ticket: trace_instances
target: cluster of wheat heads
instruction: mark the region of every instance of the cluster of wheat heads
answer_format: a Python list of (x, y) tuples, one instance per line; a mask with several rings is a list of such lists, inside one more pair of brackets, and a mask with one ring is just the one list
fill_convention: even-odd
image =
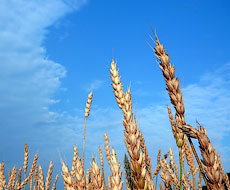
[(29, 190), (48, 190), (53, 189), (51, 190), (56, 190), (56, 183), (58, 178), (57, 174), (54, 182), (52, 188), (51, 187), (51, 181), (52, 175), (53, 165), (52, 161), (50, 162), (49, 167), (47, 174), (46, 181), (44, 181), (44, 176), (42, 167), (37, 165), (38, 155), (39, 154), (35, 154), (28, 176), (27, 177), (28, 163), (29, 155), (28, 146), (29, 145), (25, 144), (24, 149), (24, 162), (23, 169), (19, 167), (19, 171), (16, 167), (13, 167), (12, 171), (9, 171), (8, 176), (8, 184), (4, 173), (4, 162), (0, 163), (0, 190), (21, 190), (25, 189)]
[[(149, 190), (155, 190), (157, 185), (153, 182), (155, 177), (159, 174), (161, 178), (160, 189), (171, 190), (169, 189), (182, 190), (180, 189), (193, 190), (202, 189), (201, 181), (204, 180), (207, 189), (217, 190), (230, 189), (229, 178), (224, 173), (220, 157), (212, 146), (205, 129), (198, 122), (198, 129), (186, 124), (184, 115), (185, 111), (182, 93), (179, 86), (179, 79), (175, 77), (175, 67), (170, 63), (169, 56), (162, 45), (155, 34), (155, 40), (153, 40), (155, 45), (153, 49), (158, 60), (159, 67), (162, 71), (166, 84), (168, 93), (172, 104), (176, 112), (175, 119), (170, 108), (168, 107), (168, 113), (173, 135), (176, 141), (178, 147), (179, 157), (179, 164), (175, 163), (173, 150), (170, 148), (168, 153), (161, 157), (161, 150), (159, 150), (157, 158), (157, 166), (153, 171), (151, 164), (150, 157), (147, 150), (142, 132), (137, 126), (137, 121), (135, 115), (132, 110), (132, 103), (130, 86), (125, 93), (116, 63), (112, 60), (111, 66), (110, 70), (113, 90), (117, 103), (123, 114), (124, 135), (126, 148), (129, 156), (125, 156), (124, 164), (125, 170), (125, 179), (127, 190), (140, 190), (144, 189)], [(115, 150), (110, 151), (108, 136), (106, 133), (104, 137), (106, 157), (108, 161), (111, 170), (111, 174), (108, 178), (108, 185), (105, 181), (103, 157), (101, 147), (99, 147), (100, 159), (100, 163), (101, 167), (97, 164), (94, 157), (93, 157), (90, 169), (89, 168), (84, 176), (84, 168), (80, 158), (74, 150), (74, 155), (71, 172), (70, 174), (67, 165), (63, 163), (63, 177), (66, 189), (101, 189), (121, 190), (124, 182), (121, 179), (120, 162), (117, 161), (117, 156)], [(191, 138), (198, 139), (199, 147), (201, 153), (202, 159), (200, 160), (193, 145)], [(76, 165), (78, 165), (77, 174), (74, 174), (72, 171), (76, 169)], [(185, 158), (189, 169), (186, 172), (185, 163)], [(83, 158), (84, 161), (84, 153)]]
[[(197, 129), (185, 122), (185, 111), (182, 94), (179, 84), (179, 79), (175, 77), (175, 67), (170, 62), (169, 55), (160, 42), (157, 36), (155, 35), (153, 50), (158, 60), (158, 64), (163, 74), (166, 84), (166, 88), (172, 104), (175, 109), (175, 116), (173, 116), (171, 109), (167, 108), (172, 131), (174, 137), (178, 148), (179, 159), (179, 163), (176, 163), (173, 150), (171, 148), (161, 157), (161, 148), (158, 152), (157, 159), (157, 167), (153, 169), (142, 132), (137, 126), (137, 121), (132, 109), (132, 100), (130, 86), (125, 93), (116, 64), (112, 58), (110, 71), (113, 90), (117, 103), (123, 114), (124, 135), (128, 156), (125, 154), (124, 165), (126, 190), (156, 190), (158, 186), (155, 180), (159, 175), (161, 178), (159, 185), (159, 190), (202, 190), (202, 178), (208, 190), (230, 190), (230, 184), (228, 176), (224, 172), (220, 156), (213, 147), (207, 135), (205, 128), (198, 123)], [(67, 164), (62, 161), (62, 176), (65, 190), (122, 190), (124, 183), (122, 180), (122, 173), (115, 149), (110, 147), (108, 135), (104, 133), (104, 143), (105, 153), (111, 172), (106, 181), (104, 173), (104, 161), (101, 147), (99, 145), (99, 152), (100, 164), (97, 164), (96, 160), (93, 155), (90, 168), (86, 171), (84, 167), (85, 142), (86, 136), (86, 122), (89, 115), (93, 96), (92, 91), (88, 96), (85, 111), (84, 140), (83, 143), (83, 154), (82, 159), (79, 155), (77, 146), (74, 146), (73, 160), (71, 170), (68, 168)], [(21, 180), (22, 173), (22, 169), (20, 168), (17, 179), (17, 168), (13, 168), (12, 172), (9, 172), (8, 178), (9, 180), (7, 185), (4, 173), (4, 163), (0, 163), (0, 189), (21, 189), (46, 190), (50, 189), (53, 164), (51, 161), (48, 172), (45, 184), (42, 168), (36, 165), (38, 157), (36, 153), (28, 178), (26, 175), (28, 164), (28, 148), (25, 144), (24, 168), (24, 180)], [(199, 159), (195, 148), (191, 139), (197, 139), (198, 141), (202, 159)], [(56, 189), (57, 175), (51, 190)], [(185, 167), (187, 162), (188, 167)]]

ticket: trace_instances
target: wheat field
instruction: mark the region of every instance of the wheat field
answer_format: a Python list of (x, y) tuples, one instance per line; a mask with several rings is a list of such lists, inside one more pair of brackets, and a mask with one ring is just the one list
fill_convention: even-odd
[[(154, 34), (153, 45), (149, 44), (158, 60), (158, 64), (166, 84), (166, 89), (172, 104), (175, 110), (175, 115), (172, 114), (172, 110), (168, 107), (168, 115), (172, 131), (178, 150), (173, 150), (169, 147), (169, 151), (162, 154), (160, 149), (157, 155), (150, 155), (157, 157), (157, 167), (152, 169), (150, 158), (141, 129), (137, 127), (137, 121), (132, 108), (132, 99), (130, 86), (125, 93), (119, 74), (116, 62), (112, 59), (110, 70), (110, 75), (113, 90), (117, 104), (123, 113), (124, 139), (127, 151), (124, 161), (124, 172), (122, 172), (121, 165), (121, 160), (118, 160), (116, 150), (110, 146), (108, 134), (104, 133), (104, 149), (99, 146), (99, 153), (100, 163), (96, 163), (96, 158), (92, 157), (91, 167), (86, 170), (84, 160), (86, 135), (85, 135), (87, 119), (90, 115), (91, 104), (93, 99), (92, 91), (88, 96), (85, 111), (85, 119), (83, 149), (82, 157), (79, 156), (77, 146), (74, 146), (72, 166), (68, 166), (65, 162), (61, 161), (62, 171), (62, 175), (59, 180), (63, 180), (65, 190), (83, 190), (87, 189), (104, 190), (122, 190), (126, 186), (126, 190), (153, 190), (157, 189), (164, 190), (200, 190), (204, 189), (213, 190), (230, 190), (229, 175), (225, 172), (221, 162), (221, 157), (213, 147), (208, 135), (206, 129), (197, 122), (197, 127), (192, 126), (186, 122), (184, 117), (185, 109), (179, 79), (176, 77), (175, 68), (170, 62), (170, 58), (168, 53), (160, 42), (156, 34)], [(0, 163), (0, 189), (15, 190), (23, 189), (38, 190), (55, 190), (59, 175), (54, 176), (52, 173), (54, 165), (51, 161), (45, 178), (43, 168), (37, 163), (38, 155), (35, 154), (30, 170), (28, 164), (29, 153), (27, 144), (25, 144), (24, 151), (24, 162), (21, 168), (13, 167), (11, 171), (6, 175), (4, 171), (5, 166), (4, 162)], [(104, 161), (107, 160), (111, 171), (110, 176), (105, 177), (104, 170)], [(176, 163), (174, 154), (179, 154), (179, 163)], [(157, 176), (160, 176), (159, 185), (154, 182)], [(198, 141), (199, 147), (194, 147), (193, 141)], [(122, 181), (122, 175), (125, 176), (125, 181)], [(105, 152), (106, 158), (103, 158), (103, 151)], [(200, 152), (202, 158), (197, 157)]]

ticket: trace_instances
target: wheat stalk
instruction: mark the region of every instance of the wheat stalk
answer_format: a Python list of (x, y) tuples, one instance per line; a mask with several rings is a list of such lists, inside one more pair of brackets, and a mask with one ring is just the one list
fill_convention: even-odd
[(85, 143), (86, 129), (86, 122), (90, 112), (90, 109), (92, 101), (93, 95), (91, 91), (88, 96), (88, 99), (86, 104), (85, 113), (85, 118), (84, 133), (83, 148), (83, 171), (84, 169), (84, 159), (85, 147)]

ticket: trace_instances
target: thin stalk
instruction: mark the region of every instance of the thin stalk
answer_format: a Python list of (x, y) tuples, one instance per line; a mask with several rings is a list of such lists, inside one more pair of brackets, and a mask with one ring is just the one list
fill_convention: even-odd
[(156, 176), (156, 186), (157, 188), (158, 177), (158, 173)]
[(182, 157), (181, 153), (182, 149), (180, 147), (179, 149), (179, 156), (180, 170), (180, 190), (182, 190), (182, 172), (183, 168), (182, 163)]
[(85, 148), (85, 144), (86, 130), (86, 124), (87, 118), (85, 118), (84, 132), (84, 136), (83, 145), (83, 172), (84, 170), (84, 156)]
[(190, 144), (193, 152), (198, 164), (202, 175), (204, 180), (207, 187), (207, 190), (209, 190), (208, 182), (205, 175), (203, 168), (197, 154), (193, 144), (191, 138), (187, 136)]
[(196, 181), (194, 173), (193, 175), (193, 184), (194, 190), (196, 190)]

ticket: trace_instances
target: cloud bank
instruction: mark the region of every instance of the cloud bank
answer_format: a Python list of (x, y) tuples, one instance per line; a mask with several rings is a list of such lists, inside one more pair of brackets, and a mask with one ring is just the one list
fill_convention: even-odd
[[(0, 118), (1, 133), (0, 144), (5, 146), (0, 146), (0, 159), (4, 161), (11, 169), (14, 163), (21, 165), (23, 158), (23, 151), (24, 143), (28, 143), (29, 147), (31, 146), (35, 149), (30, 152), (31, 160), (34, 154), (43, 150), (46, 154), (41, 154), (39, 159), (40, 163), (44, 163), (47, 169), (48, 155), (51, 161), (53, 154), (57, 152), (56, 147), (56, 143), (62, 143), (67, 139), (61, 134), (67, 134), (72, 132), (67, 129), (60, 128), (64, 124), (58, 121), (64, 117), (63, 122), (74, 123), (77, 118), (69, 117), (50, 111), (49, 106), (59, 101), (54, 98), (55, 93), (59, 90), (61, 84), (60, 79), (66, 76), (66, 70), (62, 65), (47, 58), (45, 48), (43, 45), (49, 26), (53, 25), (66, 15), (80, 8), (86, 2), (83, 0), (48, 0), (44, 1), (38, 0), (2, 0), (0, 6), (0, 102)], [(54, 148), (51, 152), (47, 150)], [(46, 156), (47, 161), (43, 162)]]

